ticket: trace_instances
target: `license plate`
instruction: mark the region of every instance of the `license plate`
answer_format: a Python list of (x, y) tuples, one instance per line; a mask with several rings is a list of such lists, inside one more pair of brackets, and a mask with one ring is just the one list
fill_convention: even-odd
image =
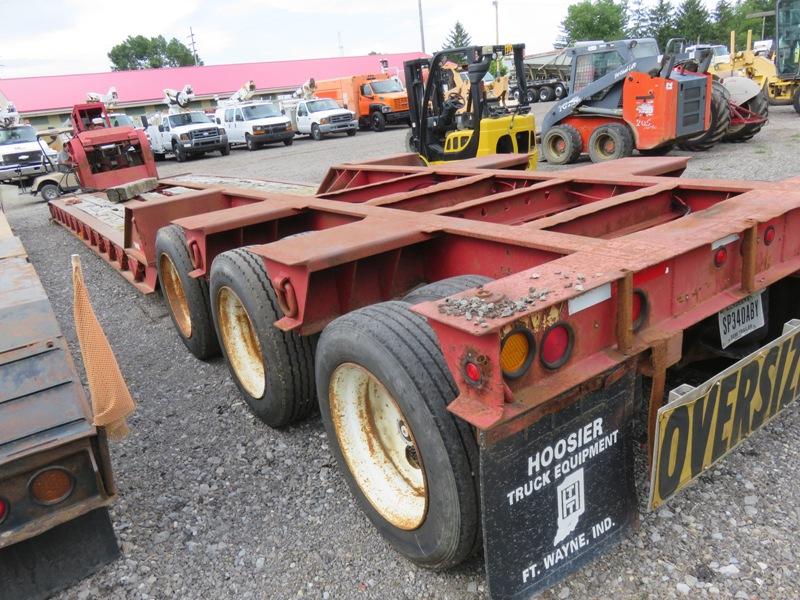
[(764, 326), (764, 320), (761, 291), (739, 301), (718, 313), (719, 326), (721, 345), (723, 349), (743, 337)]
[(760, 428), (800, 395), (800, 318), (786, 323), (781, 336), (728, 368), (698, 387), (684, 385), (671, 392), (669, 402), (658, 411), (655, 431), (649, 503), (651, 510), (658, 507), (723, 457), (753, 432)]

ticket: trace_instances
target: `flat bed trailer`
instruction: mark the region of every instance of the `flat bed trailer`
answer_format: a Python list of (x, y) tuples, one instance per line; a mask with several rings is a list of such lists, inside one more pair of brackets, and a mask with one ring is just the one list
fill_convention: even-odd
[(65, 339), (62, 334), (44, 289), (19, 239), (13, 236), (4, 214), (0, 210), (0, 583), (0, 598), (45, 598), (85, 577), (117, 558), (119, 552), (107, 508), (114, 500), (116, 492), (105, 434), (92, 425), (92, 413)]
[[(520, 599), (553, 584), (615, 542), (637, 518), (632, 452), (634, 415), (643, 413), (651, 461), (650, 508), (661, 505), (798, 396), (800, 367), (800, 177), (779, 182), (682, 179), (686, 158), (637, 158), (549, 173), (523, 172), (526, 157), (503, 156), (501, 164), (488, 159), (430, 167), (417, 166), (408, 156), (332, 168), (313, 197), (221, 186), (192, 192), (193, 205), (212, 207), (181, 216), (164, 208), (130, 208), (133, 218), (162, 211), (175, 221), (156, 235), (154, 259), (178, 334), (195, 355), (206, 358), (221, 349), (233, 377), (254, 414), (276, 428), (299, 420), (319, 405), (333, 449), (358, 504), (389, 542), (409, 559), (432, 568), (453, 567), (483, 544), (491, 597)], [(726, 368), (699, 387), (678, 387), (664, 403), (668, 370), (708, 358), (725, 360)], [(64, 220), (62, 204), (50, 203), (55, 219)]]

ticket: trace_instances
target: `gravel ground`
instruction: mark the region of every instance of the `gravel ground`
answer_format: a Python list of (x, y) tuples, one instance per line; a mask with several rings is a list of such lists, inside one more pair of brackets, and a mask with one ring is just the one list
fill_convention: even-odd
[[(22, 196), (6, 202), (8, 216), (37, 269), (76, 357), (79, 353), (71, 320), (70, 253), (80, 253), (92, 300), (139, 406), (131, 421), (132, 436), (111, 447), (120, 496), (111, 513), (124, 555), (120, 560), (60, 596), (66, 598), (485, 598), (485, 583), (480, 556), (448, 573), (430, 573), (396, 556), (356, 508), (336, 467), (319, 416), (293, 428), (275, 432), (253, 418), (242, 402), (221, 358), (205, 364), (190, 357), (174, 333), (160, 296), (142, 296), (62, 228), (49, 222), (46, 207), (38, 199)], [(541, 596), (545, 598), (660, 598), (679, 597), (800, 598), (800, 512), (795, 501), (800, 491), (800, 451), (795, 441), (800, 430), (800, 410), (796, 403), (658, 513), (643, 514), (640, 526), (616, 549)], [(330, 164), (402, 151), (404, 129), (377, 134), (362, 132), (354, 139), (339, 137), (319, 142), (300, 139), (292, 147), (274, 146), (253, 153), (237, 149), (228, 157), (158, 165), (163, 176), (187, 171), (318, 182)], [(776, 107), (765, 130), (748, 144), (722, 145), (692, 160), (687, 174), (692, 177), (776, 179), (800, 175), (800, 120), (790, 107)]]

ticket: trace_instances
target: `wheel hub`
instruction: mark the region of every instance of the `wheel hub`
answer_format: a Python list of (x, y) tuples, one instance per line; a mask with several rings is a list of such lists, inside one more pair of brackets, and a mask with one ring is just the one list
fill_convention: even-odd
[(414, 530), (423, 523), (427, 512), (428, 497), (425, 470), (412, 430), (398, 405), (387, 389), (370, 371), (355, 363), (343, 363), (335, 369), (329, 385), (329, 397), (332, 419), (338, 442), (350, 472), (364, 495), (379, 514), (397, 528), (405, 530)]
[(162, 253), (159, 259), (160, 263), (160, 283), (165, 294), (177, 327), (184, 338), (190, 338), (192, 334), (192, 327), (190, 314), (188, 304), (183, 286), (176, 268), (170, 257), (166, 254)]
[(261, 399), (264, 395), (266, 384), (266, 374), (261, 346), (249, 316), (237, 294), (230, 287), (224, 286), (218, 291), (216, 301), (220, 335), (228, 361), (241, 384), (252, 398)]

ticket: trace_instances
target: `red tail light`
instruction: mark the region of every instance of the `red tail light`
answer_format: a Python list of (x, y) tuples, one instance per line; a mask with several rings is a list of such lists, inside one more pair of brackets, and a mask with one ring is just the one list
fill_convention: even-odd
[(481, 380), (482, 375), (480, 367), (475, 363), (471, 361), (466, 361), (464, 365), (463, 371), (468, 383), (479, 384)]
[(557, 369), (567, 362), (571, 354), (574, 340), (574, 335), (570, 326), (565, 323), (557, 323), (545, 332), (541, 344), (540, 360), (547, 369)]
[(764, 233), (764, 244), (768, 246), (775, 240), (776, 234), (775, 228), (772, 226), (768, 226)]
[(714, 263), (716, 267), (720, 267), (726, 263), (728, 257), (728, 253), (727, 248), (723, 246), (717, 249), (714, 254)]
[(74, 480), (71, 474), (67, 470), (60, 467), (51, 467), (39, 471), (31, 480), (29, 484), (29, 491), (32, 497), (37, 503), (45, 505), (52, 505), (61, 502), (71, 495), (74, 488)]
[(0, 497), (0, 524), (2, 524), (8, 514), (9, 510), (9, 504), (4, 498)]

